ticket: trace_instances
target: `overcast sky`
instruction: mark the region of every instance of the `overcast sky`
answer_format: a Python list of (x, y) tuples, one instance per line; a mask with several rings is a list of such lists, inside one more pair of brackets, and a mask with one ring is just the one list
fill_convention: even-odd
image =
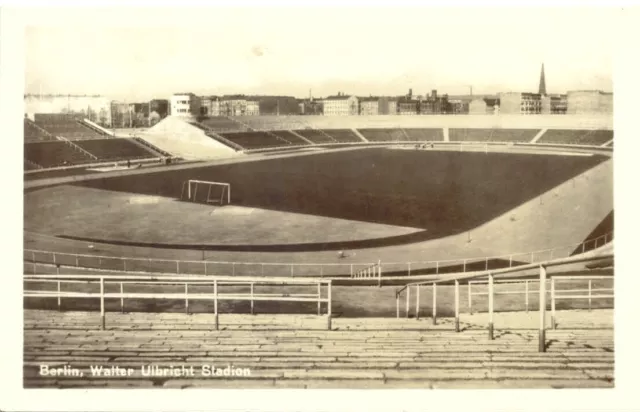
[(378, 94), (399, 95), (413, 87), (414, 94), (423, 94), (432, 89), (451, 94), (467, 94), (471, 85), (475, 95), (504, 91), (537, 91), (541, 62), (545, 64), (548, 93), (579, 89), (612, 90), (612, 59), (616, 9), (435, 9), (431, 8), (319, 9), (266, 8), (181, 10), (157, 9), (59, 10), (34, 10), (29, 15), (26, 43), (25, 87), (27, 93), (100, 94), (116, 99), (137, 100), (166, 97), (175, 92), (191, 91), (197, 94), (225, 94), (234, 93), (308, 96), (310, 88), (316, 97), (342, 92), (360, 95)]

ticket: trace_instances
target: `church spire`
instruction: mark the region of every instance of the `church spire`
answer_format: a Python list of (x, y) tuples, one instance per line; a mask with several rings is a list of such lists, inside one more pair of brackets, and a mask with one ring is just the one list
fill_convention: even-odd
[(540, 78), (539, 85), (539, 94), (544, 95), (546, 95), (547, 94), (546, 89), (546, 85), (544, 67), (544, 63), (542, 63)]

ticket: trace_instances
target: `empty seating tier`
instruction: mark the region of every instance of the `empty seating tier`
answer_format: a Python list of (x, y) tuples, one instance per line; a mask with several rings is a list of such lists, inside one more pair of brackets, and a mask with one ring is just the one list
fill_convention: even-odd
[(388, 142), (407, 141), (408, 139), (406, 134), (400, 129), (358, 129), (359, 132), (368, 140), (372, 142)]
[(405, 128), (402, 129), (407, 136), (409, 141), (443, 141), (444, 137), (442, 129), (438, 128), (429, 129), (425, 128)]
[(294, 130), (294, 132), (302, 136), (316, 144), (333, 143), (337, 143), (336, 139), (324, 132), (319, 130), (313, 129), (304, 129), (302, 130)]
[(348, 129), (323, 129), (324, 132), (339, 142), (363, 142), (352, 130)]
[(310, 129), (305, 129), (303, 130), (294, 130), (294, 132), (299, 134), (311, 141), (317, 144), (348, 142), (363, 142), (355, 133), (349, 129), (326, 129), (322, 130)]
[(290, 142), (294, 145), (309, 145), (309, 143), (293, 133), (289, 131), (283, 130), (277, 130), (270, 132)]
[(101, 160), (121, 160), (147, 158), (153, 158), (158, 156), (130, 139), (120, 138), (111, 138), (107, 139), (77, 141), (76, 144), (96, 156)]
[(87, 163), (96, 161), (85, 153), (72, 146), (67, 142), (61, 141), (50, 141), (48, 142), (41, 142), (25, 143), (24, 151), (24, 155), (27, 160), (44, 167), (52, 167), (75, 164)]
[(548, 129), (537, 143), (564, 144), (597, 145), (599, 146), (604, 144), (613, 139), (613, 130), (577, 130), (555, 129)]
[[(462, 332), (453, 331), (452, 319), (440, 319), (437, 325), (431, 325), (431, 320), (372, 318), (339, 318), (334, 320), (334, 330), (326, 331), (326, 319), (307, 315), (220, 315), (220, 321), (225, 330), (213, 330), (214, 314), (107, 313), (107, 330), (98, 330), (99, 313), (26, 310), (24, 315), (23, 384), (27, 388), (100, 387), (194, 388), (199, 387), (236, 388), (475, 388), (605, 388), (614, 386), (614, 336), (610, 320), (605, 329), (595, 329), (586, 322), (547, 331), (547, 353), (536, 353), (538, 342), (537, 330), (519, 326), (514, 330), (498, 328), (494, 341), (487, 338), (486, 323), (476, 324), (473, 314), (461, 316)], [(55, 369), (64, 366), (82, 373), (84, 377), (44, 375), (40, 370), (43, 364)], [(142, 366), (148, 371), (150, 367), (194, 370), (193, 374), (143, 374)], [(605, 316), (594, 313), (561, 313), (562, 319), (588, 318)], [(227, 368), (238, 372), (220, 377), (205, 375), (204, 365), (211, 371), (213, 366), (222, 372)], [(91, 372), (100, 367), (106, 369), (132, 370), (126, 375)], [(499, 321), (512, 314), (497, 314)]]
[(199, 119), (199, 122), (207, 128), (216, 132), (223, 132), (246, 131), (251, 129), (241, 123), (237, 121), (232, 120), (227, 117), (208, 117)]
[(457, 129), (453, 128), (449, 130), (449, 141), (486, 142), (521, 142), (525, 143), (529, 142), (537, 135), (540, 130), (534, 129)]
[(30, 120), (25, 118), (24, 121), (24, 141), (27, 142), (50, 141), (54, 141), (58, 139), (54, 138), (56, 137), (49, 134)]
[(84, 125), (81, 121), (74, 119), (65, 119), (59, 118), (55, 120), (47, 120), (47, 122), (40, 122), (36, 121), (37, 124), (48, 132), (55, 136), (61, 136), (70, 140), (99, 139), (104, 139), (105, 135), (100, 133), (89, 127)]
[[(254, 131), (254, 132), (222, 133), (219, 135), (241, 146), (246, 149), (256, 149), (293, 146), (304, 144), (302, 140), (294, 136), (289, 137), (285, 137), (269, 132)], [(295, 142), (293, 139), (295, 137)]]

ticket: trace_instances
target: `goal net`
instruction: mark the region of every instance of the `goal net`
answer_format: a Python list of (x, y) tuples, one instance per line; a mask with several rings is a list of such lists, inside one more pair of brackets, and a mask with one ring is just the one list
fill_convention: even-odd
[(188, 180), (183, 183), (180, 200), (200, 203), (213, 204), (222, 206), (231, 203), (231, 188), (229, 183), (195, 180)]

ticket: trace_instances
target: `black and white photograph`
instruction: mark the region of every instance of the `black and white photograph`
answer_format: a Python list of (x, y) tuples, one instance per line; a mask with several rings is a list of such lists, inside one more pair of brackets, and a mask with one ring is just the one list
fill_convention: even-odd
[(405, 389), (616, 389), (615, 278), (614, 161), (618, 141), (614, 81), (615, 26), (625, 11), (621, 8), (388, 8), (226, 7), (202, 9), (104, 8), (22, 9), (24, 85), (14, 116), (24, 135), (3, 135), (23, 148), (22, 193), (22, 242), (22, 278), (14, 315), (21, 324), (22, 389), (142, 390), (239, 389), (327, 389), (376, 390)]

